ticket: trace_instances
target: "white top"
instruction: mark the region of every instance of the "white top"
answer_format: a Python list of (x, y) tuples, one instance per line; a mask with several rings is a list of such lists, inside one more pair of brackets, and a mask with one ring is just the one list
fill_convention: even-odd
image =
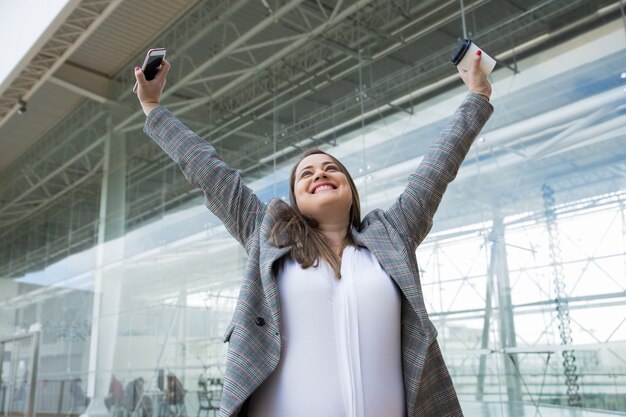
[(344, 250), (341, 268), (341, 279), (336, 279), (330, 267), (320, 261), (320, 266), (304, 269), (294, 260), (286, 258), (278, 272), (277, 279), (281, 316), (282, 353), (278, 367), (250, 398), (249, 417), (405, 417), (405, 403), (401, 350), (401, 292), (368, 249), (349, 247)]

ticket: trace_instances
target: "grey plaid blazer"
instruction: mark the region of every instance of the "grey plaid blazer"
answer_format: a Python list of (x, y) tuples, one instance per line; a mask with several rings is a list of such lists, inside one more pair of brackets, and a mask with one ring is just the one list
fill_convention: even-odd
[[(144, 130), (181, 168), (188, 181), (203, 190), (207, 207), (221, 220), (229, 231), (247, 250), (248, 260), (234, 316), (224, 338), (229, 345), (220, 409), (221, 417), (247, 416), (247, 400), (275, 369), (280, 359), (281, 351), (280, 319), (276, 282), (272, 271), (275, 262), (290, 251), (290, 247), (278, 248), (269, 243), (269, 236), (278, 211), (287, 204), (277, 199), (264, 203), (243, 183), (237, 171), (226, 164), (213, 147), (182, 124), (166, 108), (158, 107), (149, 113)], [(411, 417), (462, 416), (462, 412), (451, 380), (436, 340), (437, 332), (427, 314), (421, 288), (415, 251), (430, 229), (433, 217), (448, 183), (453, 180), (474, 139), (487, 121), (494, 108), (481, 96), (469, 93), (408, 181), (408, 186), (388, 210), (374, 210), (364, 218), (359, 228), (352, 231), (355, 242), (369, 249), (402, 291), (402, 359), (407, 415)]]

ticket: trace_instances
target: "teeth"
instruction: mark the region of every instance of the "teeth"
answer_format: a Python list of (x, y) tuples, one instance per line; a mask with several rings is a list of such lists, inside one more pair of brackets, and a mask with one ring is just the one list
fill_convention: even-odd
[(318, 187), (314, 190), (314, 193), (318, 193), (320, 191), (327, 190), (331, 190), (335, 188), (329, 185), (323, 185)]

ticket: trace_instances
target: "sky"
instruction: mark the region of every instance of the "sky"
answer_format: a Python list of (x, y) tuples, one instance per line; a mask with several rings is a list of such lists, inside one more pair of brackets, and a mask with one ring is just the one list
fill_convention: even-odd
[[(3, 41), (2, 46), (3, 51), (2, 66), (0, 66), (0, 94), (4, 91), (10, 83), (21, 71), (24, 65), (29, 62), (45, 40), (48, 33), (56, 31), (63, 22), (66, 16), (72, 9), (77, 0), (2, 0), (0, 4), (0, 37)], [(38, 12), (33, 13), (34, 9)]]

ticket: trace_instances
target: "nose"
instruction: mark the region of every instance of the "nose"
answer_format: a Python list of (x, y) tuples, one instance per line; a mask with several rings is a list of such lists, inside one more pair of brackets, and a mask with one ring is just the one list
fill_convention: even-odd
[(326, 172), (323, 169), (319, 168), (321, 169), (317, 169), (315, 172), (314, 178), (316, 181), (322, 178), (327, 178)]

